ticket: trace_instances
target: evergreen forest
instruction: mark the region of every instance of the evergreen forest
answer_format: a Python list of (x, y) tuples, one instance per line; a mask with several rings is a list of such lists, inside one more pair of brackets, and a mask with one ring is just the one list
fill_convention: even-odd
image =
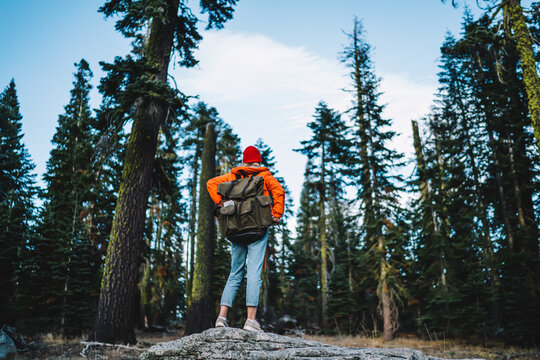
[[(516, 0), (499, 0), (477, 18), (466, 10), (460, 34), (448, 34), (441, 46), (437, 89), (430, 111), (421, 118), (411, 119), (413, 157), (408, 157), (392, 146), (398, 136), (391, 119), (386, 117), (371, 44), (359, 19), (343, 25), (343, 51), (337, 55), (349, 76), (343, 94), (351, 104), (346, 111), (339, 111), (322, 98), (307, 121), (310, 137), (290, 146), (305, 158), (303, 185), (296, 205), (272, 149), (262, 136), (255, 145), (261, 152), (263, 162), (286, 190), (286, 211), (279, 226), (271, 226), (258, 317), (265, 330), (280, 332), (285, 318), (292, 332), (319, 334), (345, 334), (381, 337), (388, 341), (401, 334), (415, 334), (419, 337), (493, 339), (525, 346), (540, 346), (540, 78), (540, 2), (524, 11)], [(203, 29), (224, 29), (239, 5), (236, 0), (200, 1), (201, 16), (185, 0), (107, 0), (98, 11), (116, 21), (116, 31), (132, 41), (132, 51), (100, 65), (105, 74), (99, 81), (100, 105), (94, 109), (89, 103), (94, 71), (84, 58), (73, 65), (72, 90), (57, 123), (44, 175), (35, 173), (33, 160), (24, 144), (22, 108), (33, 105), (19, 102), (16, 80), (1, 85), (0, 108), (0, 323), (16, 327), (22, 334), (52, 333), (110, 343), (136, 343), (135, 330), (181, 327), (195, 333), (213, 326), (230, 266), (230, 242), (221, 235), (205, 182), (242, 164), (241, 137), (213, 105), (185, 94), (168, 73), (169, 66), (194, 67)], [(245, 319), (245, 282), (229, 315), (232, 326), (240, 326)]]

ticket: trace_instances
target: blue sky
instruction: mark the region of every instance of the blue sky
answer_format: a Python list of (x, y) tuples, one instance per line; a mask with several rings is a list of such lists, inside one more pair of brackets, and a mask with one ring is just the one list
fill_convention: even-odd
[[(402, 134), (393, 145), (407, 154), (411, 154), (410, 121), (427, 113), (437, 86), (439, 48), (447, 31), (459, 35), (464, 7), (456, 9), (437, 0), (392, 0), (378, 1), (356, 0), (239, 0), (233, 20), (221, 31), (202, 31), (204, 38), (196, 55), (201, 61), (195, 69), (182, 69), (171, 63), (170, 70), (181, 90), (189, 95), (199, 95), (200, 99), (215, 107), (241, 138), (243, 147), (252, 144), (259, 136), (274, 149), (279, 170), (291, 189), (297, 204), (302, 181), (305, 158), (291, 150), (310, 135), (305, 124), (310, 121), (315, 106), (321, 99), (340, 111), (346, 110), (350, 102), (349, 95), (341, 90), (348, 86), (346, 70), (337, 57), (347, 39), (343, 33), (351, 30), (354, 16), (362, 20), (372, 48), (376, 74), (382, 78), (383, 102), (388, 103), (384, 115), (393, 119), (395, 129)], [(129, 52), (130, 42), (115, 31), (113, 19), (106, 20), (97, 10), (104, 0), (75, 1), (71, 0), (23, 1), (0, 0), (0, 31), (2, 35), (2, 54), (0, 58), (0, 87), (4, 88), (13, 77), (16, 81), (23, 118), (24, 141), (35, 163), (39, 177), (44, 172), (58, 118), (68, 101), (73, 79), (74, 63), (85, 57), (94, 73), (93, 85), (97, 86), (102, 75), (98, 61), (110, 61)], [(99, 106), (100, 97), (95, 88), (91, 94), (93, 107)], [(474, 1), (467, 1), (475, 14), (479, 13)]]

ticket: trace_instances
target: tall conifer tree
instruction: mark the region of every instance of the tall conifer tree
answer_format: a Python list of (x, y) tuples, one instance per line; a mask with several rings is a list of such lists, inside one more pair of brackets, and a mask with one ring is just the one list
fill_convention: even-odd
[[(133, 311), (132, 299), (136, 289), (140, 250), (144, 228), (144, 219), (151, 181), (151, 175), (157, 143), (159, 129), (182, 105), (176, 93), (167, 85), (168, 67), (171, 56), (178, 53), (181, 66), (192, 66), (196, 64), (193, 52), (201, 38), (197, 28), (198, 20), (184, 0), (146, 0), (135, 2), (123, 0), (109, 0), (99, 10), (108, 16), (120, 15), (116, 28), (125, 36), (135, 38), (134, 57), (129, 56), (124, 59), (117, 58), (114, 64), (103, 64), (109, 75), (102, 83), (105, 96), (115, 104), (123, 120), (134, 119), (124, 163), (124, 167), (105, 265), (97, 316), (91, 338), (99, 341), (136, 343), (135, 335), (130, 321)], [(231, 18), (236, 0), (225, 0), (217, 3), (201, 2), (201, 10), (209, 16), (207, 28), (221, 28), (225, 22)]]
[[(13, 79), (0, 95), (0, 246), (2, 250), (0, 254), (0, 288), (2, 289), (0, 297), (0, 323), (15, 325), (16, 315), (21, 315), (21, 304), (15, 296), (16, 284), (22, 280), (20, 276), (20, 266), (24, 266), (24, 271), (32, 271), (32, 267), (23, 265), (27, 247), (31, 245), (34, 216), (34, 207), (33, 202), (36, 191), (35, 181), (32, 172), (34, 166), (23, 142), (22, 123), (22, 118), (14, 80)], [(26, 306), (23, 311), (29, 310)]]
[(322, 326), (326, 328), (328, 324), (327, 317), (329, 266), (329, 248), (327, 230), (328, 199), (332, 189), (340, 187), (342, 180), (339, 175), (345, 162), (345, 155), (349, 147), (346, 137), (346, 127), (339, 114), (329, 108), (324, 102), (320, 102), (315, 111), (314, 120), (307, 125), (313, 132), (312, 138), (301, 142), (303, 147), (297, 150), (308, 157), (314, 163), (313, 174), (318, 177), (316, 187), (318, 192), (319, 208), (318, 229), (321, 263), (320, 273), (321, 281), (321, 296)]
[(396, 134), (390, 129), (391, 121), (382, 117), (383, 106), (379, 104), (378, 80), (374, 74), (370, 56), (370, 45), (365, 41), (361, 23), (355, 18), (353, 32), (348, 35), (349, 41), (342, 54), (342, 60), (351, 70), (350, 74), (353, 98), (353, 106), (349, 111), (353, 125), (352, 146), (348, 153), (351, 157), (348, 169), (358, 190), (358, 199), (362, 205), (365, 260), (372, 264), (371, 268), (375, 271), (373, 275), (377, 282), (377, 291), (380, 301), (380, 312), (383, 318), (384, 338), (390, 341), (398, 325), (398, 306), (405, 293), (400, 277), (399, 261), (405, 241), (402, 227), (403, 215), (399, 203), (399, 180), (396, 175), (392, 175), (402, 162), (402, 155), (391, 149), (389, 144)]
[[(79, 335), (81, 330), (89, 327), (93, 311), (90, 294), (97, 292), (97, 282), (94, 263), (96, 250), (91, 241), (90, 230), (86, 222), (90, 203), (93, 198), (92, 187), (94, 181), (91, 159), (93, 154), (94, 140), (93, 126), (95, 121), (91, 115), (89, 105), (90, 80), (93, 75), (86, 61), (82, 60), (76, 65), (77, 70), (69, 104), (65, 108), (65, 113), (59, 117), (58, 126), (52, 141), (55, 146), (51, 151), (51, 156), (47, 164), (47, 173), (43, 176), (48, 186), (43, 196), (45, 202), (40, 227), (40, 241), (47, 242), (56, 247), (56, 251), (48, 255), (46, 261), (58, 278), (54, 286), (44, 286), (43, 293), (52, 291), (49, 297), (51, 309), (58, 309), (59, 313), (52, 311), (47, 315), (57, 317), (58, 325), (66, 335)], [(39, 269), (44, 277), (51, 276), (43, 269)], [(58, 257), (52, 256), (55, 252)]]
[[(486, 25), (491, 25), (491, 21), (502, 11), (503, 15), (503, 25), (508, 29), (507, 34), (511, 35), (508, 40), (513, 42), (520, 60), (519, 66), (523, 75), (522, 79), (526, 96), (528, 100), (528, 110), (536, 140), (537, 151), (540, 153), (540, 79), (538, 73), (533, 44), (534, 42), (528, 27), (527, 20), (524, 9), (521, 5), (521, 0), (499, 0), (497, 1), (486, 1), (488, 5), (484, 20), (490, 19)], [(452, 5), (457, 7), (457, 0), (452, 0)], [(535, 3), (533, 3), (533, 11), (535, 8)]]
[(321, 323), (320, 286), (320, 279), (319, 234), (319, 224), (317, 220), (319, 216), (318, 195), (316, 184), (318, 180), (314, 173), (314, 165), (309, 157), (304, 174), (304, 181), (300, 198), (300, 204), (297, 216), (296, 236), (291, 247), (291, 264), (288, 270), (292, 285), (290, 292), (290, 298), (295, 300), (291, 303), (291, 310), (299, 324), (313, 328)]

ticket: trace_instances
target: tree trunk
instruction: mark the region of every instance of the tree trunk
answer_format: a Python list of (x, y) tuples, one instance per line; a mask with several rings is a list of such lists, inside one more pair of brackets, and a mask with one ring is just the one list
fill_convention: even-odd
[[(165, 105), (149, 98), (143, 97), (137, 100), (137, 107), (127, 148), (123, 171), (103, 274), (99, 304), (93, 330), (88, 338), (92, 340), (109, 343), (136, 343), (132, 320), (135, 293), (137, 286), (141, 244), (143, 235), (147, 203), (151, 182), (151, 177), (158, 138), (159, 128), (166, 116)], [(169, 63), (178, 9), (178, 0), (167, 0), (166, 21), (160, 18), (151, 22), (148, 39), (145, 49), (145, 55), (150, 63), (158, 67), (159, 73), (146, 75), (166, 84)]]
[(413, 142), (416, 154), (418, 174), (420, 183), (419, 185), (421, 194), (422, 202), (426, 211), (430, 213), (425, 215), (427, 217), (431, 217), (435, 232), (439, 232), (439, 228), (435, 212), (433, 208), (432, 203), (430, 187), (427, 177), (426, 169), (426, 165), (422, 149), (422, 145), (417, 122), (414, 120), (412, 120), (413, 138)]
[(320, 195), (319, 212), (320, 210), (319, 227), (320, 253), (321, 259), (321, 303), (322, 327), (326, 328), (328, 325), (326, 310), (328, 301), (328, 284), (327, 280), (328, 276), (328, 263), (326, 227), (325, 206), (325, 144), (323, 141), (321, 152), (321, 174), (319, 191)]
[(528, 99), (528, 109), (531, 118), (538, 149), (540, 153), (540, 80), (537, 72), (535, 59), (532, 44), (531, 35), (527, 26), (525, 18), (523, 14), (523, 10), (520, 4), (520, 0), (505, 0), (505, 16), (509, 18), (515, 40), (516, 46), (520, 56), (522, 72), (523, 72), (523, 80)]
[(383, 323), (383, 337), (385, 341), (389, 341), (393, 340), (393, 333), (394, 331), (392, 323), (392, 318), (391, 303), (388, 285), (387, 283), (385, 253), (383, 241), (382, 237), (379, 237), (378, 242), (378, 248), (380, 252), (379, 256), (381, 256), (380, 265), (380, 271), (381, 291), (380, 298), (382, 307)]
[(195, 158), (192, 166), (193, 170), (193, 182), (191, 192), (191, 198), (192, 202), (190, 211), (189, 236), (189, 240), (190, 244), (188, 261), (189, 267), (186, 265), (186, 272), (188, 275), (186, 278), (186, 288), (187, 306), (191, 306), (191, 296), (195, 259), (196, 225), (197, 201), (196, 197), (197, 193), (197, 184), (199, 172), (200, 145), (196, 144)]
[(215, 176), (216, 166), (215, 162), (216, 152), (216, 137), (213, 124), (208, 124), (206, 130), (202, 158), (202, 165), (200, 179), (199, 210), (197, 236), (197, 243), (196, 260), (193, 277), (191, 301), (187, 314), (187, 321), (186, 334), (191, 334), (201, 332), (213, 326), (214, 317), (213, 290), (213, 258), (215, 247), (215, 235), (216, 235), (214, 214), (214, 204), (206, 188), (207, 181)]
[(137, 116), (134, 122), (128, 146), (122, 179), (115, 212), (103, 275), (97, 318), (90, 339), (102, 342), (113, 343), (119, 342), (126, 343), (136, 343), (134, 331), (131, 322), (132, 300), (138, 279), (139, 258), (145, 219), (145, 213), (149, 190), (154, 157), (157, 144), (157, 134), (163, 113), (159, 107), (150, 105), (154, 108), (151, 116), (147, 117)]
[(507, 138), (508, 142), (508, 148), (512, 179), (513, 183), (518, 213), (519, 224), (521, 228), (521, 235), (515, 248), (528, 253), (534, 258), (538, 258), (538, 226), (535, 220), (535, 214), (531, 191), (527, 189), (527, 182), (531, 181), (530, 177), (518, 171), (515, 165), (523, 164), (523, 159), (525, 153), (525, 149), (514, 150), (511, 140)]
[(493, 132), (488, 126), (487, 130), (489, 139), (489, 144), (492, 151), (494, 164), (495, 164), (494, 170), (497, 187), (498, 191), (499, 199), (501, 203), (501, 210), (504, 224), (508, 239), (508, 246), (511, 251), (513, 251), (515, 242), (514, 234), (514, 230), (511, 222), (508, 215), (508, 207), (506, 202), (506, 198), (502, 182), (501, 175), (501, 166), (499, 160), (498, 153), (495, 145), (495, 141), (494, 137)]

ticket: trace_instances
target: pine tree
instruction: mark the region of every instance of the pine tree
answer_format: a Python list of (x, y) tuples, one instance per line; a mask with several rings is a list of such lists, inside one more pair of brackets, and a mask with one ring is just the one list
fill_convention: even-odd
[(0, 246), (2, 250), (0, 254), (0, 288), (2, 289), (0, 297), (0, 323), (15, 325), (16, 316), (26, 310), (18, 300), (16, 296), (16, 285), (21, 280), (20, 271), (32, 271), (24, 262), (25, 252), (33, 237), (34, 207), (33, 202), (36, 191), (35, 181), (32, 172), (34, 166), (22, 140), (22, 119), (14, 79), (9, 84), (0, 95)]
[(332, 262), (333, 266), (329, 282), (329, 288), (328, 317), (330, 318), (340, 334), (345, 333), (354, 334), (358, 321), (358, 313), (354, 297), (353, 282), (351, 278), (352, 264), (352, 258), (355, 253), (351, 248), (352, 239), (355, 235), (354, 217), (347, 214), (354, 213), (349, 208), (346, 200), (335, 191), (331, 199), (330, 204), (329, 223), (328, 227), (329, 233), (329, 242), (331, 245)]
[[(96, 250), (91, 241), (90, 230), (85, 224), (89, 204), (93, 197), (92, 193), (93, 177), (91, 160), (94, 140), (93, 129), (94, 120), (90, 114), (89, 103), (90, 81), (92, 74), (86, 61), (82, 59), (76, 66), (77, 70), (69, 104), (65, 108), (65, 113), (59, 117), (58, 126), (52, 142), (55, 146), (51, 151), (51, 156), (47, 164), (47, 171), (44, 177), (47, 187), (43, 197), (45, 203), (41, 215), (42, 219), (38, 227), (41, 242), (47, 243), (46, 248), (51, 246), (55, 249), (45, 257), (45, 253), (37, 255), (46, 262), (39, 265), (46, 268), (38, 270), (43, 278), (42, 293), (49, 299), (50, 311), (43, 311), (50, 319), (53, 330), (60, 330), (67, 335), (78, 335), (84, 329), (89, 328), (93, 309), (89, 296), (96, 291), (97, 279), (93, 262)], [(55, 279), (52, 283), (47, 282), (48, 277)], [(41, 245), (37, 245), (35, 251), (40, 251)], [(50, 274), (44, 269), (51, 269)]]
[[(197, 247), (195, 267), (193, 276), (192, 295), (192, 299), (187, 312), (187, 320), (186, 333), (189, 334), (201, 332), (213, 326), (214, 317), (213, 286), (213, 257), (215, 249), (216, 227), (214, 215), (215, 205), (210, 197), (208, 191), (201, 191), (199, 198), (199, 210), (197, 232)], [(200, 185), (200, 189), (205, 189), (207, 181), (215, 176), (216, 166), (216, 134), (214, 130), (214, 124), (209, 123), (206, 128), (202, 155)]]
[[(532, 38), (527, 23), (527, 19), (520, 0), (501, 0), (493, 6), (488, 6), (484, 19), (487, 20), (487, 26), (490, 26), (493, 21), (502, 9), (504, 19), (503, 24), (507, 29), (507, 34), (512, 35), (509, 39), (514, 43), (520, 60), (520, 66), (523, 77), (523, 83), (528, 100), (528, 110), (535, 136), (537, 149), (540, 153), (540, 79), (537, 70)], [(452, 5), (456, 6), (458, 1), (452, 0)]]
[[(534, 137), (527, 118), (528, 113), (525, 101), (525, 91), (519, 71), (519, 55), (514, 43), (508, 40), (507, 32), (499, 32), (497, 27), (488, 28), (488, 19), (484, 18), (478, 21), (466, 23), (466, 36), (456, 47), (468, 65), (473, 81), (471, 87), (476, 100), (476, 112), (484, 119), (486, 135), (492, 156), (486, 188), (496, 196), (488, 198), (495, 209), (496, 222), (504, 224), (503, 230), (507, 236), (499, 242), (501, 262), (500, 269), (502, 280), (501, 296), (502, 310), (501, 322), (505, 330), (504, 335), (508, 341), (525, 343), (532, 341), (537, 335), (523, 329), (534, 329), (538, 327), (531, 314), (538, 311), (538, 280), (539, 276), (538, 257), (538, 224), (536, 219), (533, 199), (538, 188), (536, 177), (538, 170), (538, 153), (534, 146)], [(484, 40), (481, 45), (476, 41), (480, 36)], [(479, 59), (482, 66), (473, 66)]]
[(393, 258), (401, 252), (405, 241), (402, 227), (403, 213), (399, 205), (399, 179), (393, 174), (402, 162), (402, 155), (387, 146), (396, 134), (390, 130), (391, 120), (382, 118), (383, 106), (379, 104), (378, 80), (375, 76), (370, 58), (370, 45), (365, 41), (361, 23), (355, 18), (353, 32), (348, 35), (349, 41), (342, 54), (342, 61), (351, 69), (350, 76), (352, 81), (353, 105), (349, 111), (353, 125), (352, 146), (348, 153), (351, 157), (349, 163), (349, 172), (358, 190), (358, 200), (362, 203), (365, 261), (371, 264), (369, 268), (376, 269), (373, 275), (377, 282), (377, 291), (380, 301), (380, 312), (383, 318), (384, 330), (384, 339), (390, 340), (398, 325), (398, 306), (405, 293), (400, 277), (399, 261)]
[(319, 236), (319, 223), (317, 219), (319, 218), (318, 193), (316, 187), (317, 178), (314, 174), (314, 166), (312, 161), (308, 158), (304, 175), (304, 181), (300, 199), (300, 205), (297, 216), (296, 238), (291, 246), (291, 263), (289, 269), (289, 276), (292, 284), (289, 297), (293, 300), (291, 306), (291, 311), (298, 323), (311, 329), (321, 323), (320, 285), (320, 277)]
[(322, 317), (322, 325), (325, 329), (328, 325), (326, 310), (328, 301), (329, 251), (326, 228), (327, 226), (327, 202), (331, 189), (340, 187), (341, 179), (339, 175), (341, 168), (345, 162), (345, 155), (349, 146), (346, 137), (346, 127), (339, 114), (338, 114), (321, 101), (315, 111), (314, 120), (307, 125), (313, 132), (312, 139), (300, 142), (303, 147), (297, 150), (306, 156), (317, 164), (314, 175), (318, 176), (317, 187), (319, 203), (319, 220), (318, 231), (320, 247), (321, 265), (321, 295)]
[[(206, 126), (210, 123), (214, 123), (216, 127), (216, 176), (225, 174), (233, 168), (241, 156), (240, 139), (232, 130), (230, 126), (220, 118), (217, 110), (200, 101), (194, 108), (194, 113), (190, 118), (190, 122), (186, 128), (186, 136), (182, 145), (188, 152), (188, 160), (191, 164), (191, 177), (187, 185), (190, 190), (189, 243), (187, 261), (190, 270), (186, 269), (188, 307), (191, 302), (191, 283), (193, 276), (193, 270), (195, 266), (195, 240), (197, 229), (197, 215), (199, 187), (200, 165)], [(227, 239), (218, 233), (214, 257), (214, 300), (217, 308), (221, 296), (221, 292), (226, 282), (230, 268), (230, 245)], [(203, 191), (207, 191), (204, 186)]]
[(539, 168), (532, 130), (528, 125), (525, 89), (521, 82), (518, 64), (519, 56), (503, 27), (490, 26), (492, 20), (485, 16), (475, 22), (470, 14), (466, 14), (462, 39), (456, 40), (448, 36), (443, 46), (440, 79), (441, 86), (435, 107), (425, 122), (427, 139), (422, 145), (417, 128), (414, 132), (418, 169), (416, 184), (421, 192), (415, 225), (419, 231), (413, 234), (414, 242), (416, 284), (413, 291), (416, 298), (421, 299), (417, 306), (421, 321), (426, 321), (429, 328), (456, 335), (473, 333), (487, 337), (502, 329), (504, 337), (513, 342), (529, 342), (535, 335), (525, 329), (537, 328), (531, 315), (537, 310), (536, 289), (538, 246), (538, 226), (535, 221), (533, 199), (537, 187), (535, 177)]
[(188, 249), (186, 272), (186, 283), (187, 305), (191, 305), (191, 292), (195, 260), (195, 256), (197, 212), (199, 184), (200, 166), (205, 130), (207, 124), (218, 118), (218, 114), (215, 108), (208, 108), (207, 104), (200, 102), (194, 106), (194, 114), (190, 117), (190, 121), (185, 130), (187, 135), (184, 140), (183, 144), (183, 148), (189, 151), (188, 160), (191, 164), (191, 178), (187, 186), (190, 188), (190, 207)]
[[(100, 9), (107, 17), (118, 15), (117, 29), (125, 36), (135, 38), (134, 58), (129, 56), (124, 59), (117, 58), (114, 64), (104, 64), (104, 69), (109, 72), (108, 77), (103, 79), (101, 87), (107, 99), (116, 104), (121, 119), (133, 118), (133, 123), (125, 157), (124, 167), (105, 265), (97, 317), (90, 339), (112, 343), (116, 342), (135, 343), (135, 336), (130, 320), (133, 309), (132, 300), (136, 291), (137, 273), (141, 245), (144, 228), (144, 220), (159, 129), (173, 113), (178, 113), (182, 104), (177, 95), (167, 84), (168, 65), (172, 55), (179, 54), (181, 66), (192, 66), (197, 64), (192, 52), (201, 38), (196, 26), (198, 21), (185, 1), (175, 0), (146, 0), (135, 3), (123, 0), (109, 0)], [(201, 2), (201, 11), (209, 15), (208, 28), (221, 28), (232, 16), (235, 0), (226, 0), (216, 4)], [(147, 37), (141, 33), (147, 29)]]

